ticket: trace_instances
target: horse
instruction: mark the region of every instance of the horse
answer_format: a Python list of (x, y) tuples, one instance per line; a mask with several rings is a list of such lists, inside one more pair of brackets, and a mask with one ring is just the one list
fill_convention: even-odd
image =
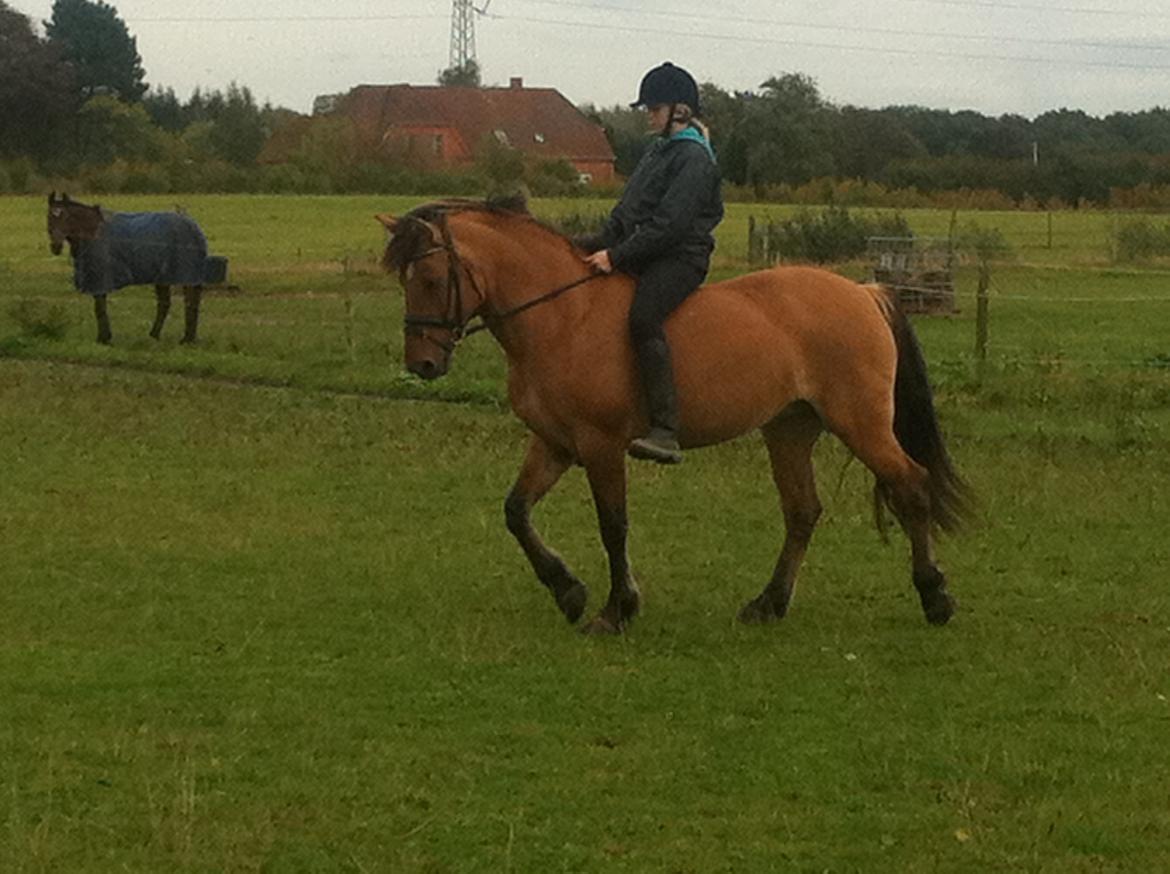
[[(874, 475), (875, 516), (884, 535), (883, 510), (891, 510), (910, 539), (913, 581), (926, 621), (943, 626), (954, 614), (955, 601), (934, 556), (934, 534), (959, 530), (971, 517), (974, 494), (954, 467), (940, 431), (924, 357), (911, 325), (891, 293), (811, 266), (782, 266), (703, 286), (675, 311), (664, 326), (673, 355), (680, 411), (680, 442), (684, 450), (713, 445), (758, 429), (764, 438), (785, 524), (784, 541), (771, 579), (737, 614), (747, 624), (773, 623), (787, 615), (798, 571), (822, 508), (816, 489), (811, 451), (822, 432), (834, 433)], [(610, 590), (604, 606), (581, 630), (593, 634), (621, 634), (641, 608), (641, 598), (627, 555), (627, 445), (650, 427), (626, 324), (635, 281), (629, 275), (592, 273), (571, 241), (531, 216), (523, 205), (451, 198), (422, 205), (401, 216), (375, 215), (389, 234), (381, 263), (405, 288), (404, 354), (407, 370), (428, 381), (445, 375), (460, 340), (482, 329), (490, 331), (507, 356), (509, 405), (530, 431), (525, 457), (503, 507), (505, 523), (565, 618), (576, 624), (587, 605), (587, 587), (542, 540), (531, 521), (531, 511), (572, 464), (584, 466), (609, 564)]]
[(112, 340), (106, 297), (112, 291), (129, 285), (154, 284), (156, 299), (156, 316), (149, 336), (159, 339), (170, 308), (172, 284), (184, 285), (185, 327), (181, 342), (187, 344), (196, 342), (201, 297), (204, 281), (213, 280), (217, 259), (208, 259), (206, 238), (196, 222), (185, 214), (162, 212), (128, 213), (108, 212), (99, 206), (80, 203), (63, 194), (59, 199), (54, 191), (49, 195), (47, 223), (51, 254), (60, 254), (64, 243), (68, 242), (74, 266), (74, 285), (76, 289), (93, 297), (98, 330), (97, 342), (109, 345)]

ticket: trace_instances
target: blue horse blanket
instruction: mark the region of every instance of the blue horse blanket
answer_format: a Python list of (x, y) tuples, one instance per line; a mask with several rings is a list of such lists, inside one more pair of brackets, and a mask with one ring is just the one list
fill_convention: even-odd
[(207, 241), (198, 224), (189, 217), (178, 213), (148, 212), (144, 213), (106, 213), (97, 237), (92, 240), (80, 242), (74, 250), (74, 284), (79, 291), (92, 295), (103, 295), (129, 285), (150, 284), (173, 285), (202, 285), (208, 272)]

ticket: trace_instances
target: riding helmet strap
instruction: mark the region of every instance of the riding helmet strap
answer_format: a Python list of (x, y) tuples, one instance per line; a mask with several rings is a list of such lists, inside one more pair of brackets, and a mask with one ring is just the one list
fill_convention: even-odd
[(669, 110), (667, 114), (667, 119), (664, 128), (661, 132), (662, 137), (669, 138), (674, 121), (675, 112), (678, 104), (672, 101), (669, 105)]

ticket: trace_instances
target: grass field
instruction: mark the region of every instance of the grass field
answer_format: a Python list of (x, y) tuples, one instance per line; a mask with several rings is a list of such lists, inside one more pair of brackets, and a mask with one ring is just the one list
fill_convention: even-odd
[[(958, 318), (917, 320), (955, 457), (984, 500), (980, 525), (939, 547), (961, 610), (944, 630), (922, 623), (901, 539), (882, 546), (871, 525), (868, 476), (830, 439), (817, 449), (826, 514), (813, 542), (793, 611), (780, 627), (740, 628), (733, 615), (770, 573), (782, 530), (761, 444), (753, 438), (692, 454), (680, 470), (631, 467), (631, 554), (647, 601), (644, 614), (622, 640), (584, 640), (564, 624), (502, 526), (502, 503), (522, 452), (524, 430), (501, 406), (502, 361), (483, 336), (461, 348), (452, 375), (433, 390), (402, 377), (399, 296), (370, 264), (382, 241), (370, 214), (411, 204), (388, 198), (189, 198), (242, 292), (209, 296), (199, 347), (178, 348), (176, 323), (158, 345), (144, 339), (154, 301), (146, 288), (121, 291), (111, 305), (116, 346), (97, 348), (88, 304), (68, 288), (68, 262), (48, 256), (39, 198), (0, 200), (0, 581), (0, 872), (1153, 871), (1170, 869), (1170, 793), (1163, 746), (1170, 733), (1170, 361), (1170, 278), (1157, 268), (1121, 269), (1107, 263), (1108, 215), (1058, 215), (1050, 250), (1043, 215), (978, 215), (1016, 241), (1017, 260), (996, 268), (990, 365), (975, 379), (969, 298)], [(604, 593), (604, 561), (583, 475), (575, 470), (537, 512), (537, 525), (591, 585), (594, 606)], [(27, 336), (9, 312), (19, 300), (66, 307), (67, 336), (56, 341)], [(718, 272), (736, 273), (749, 207), (735, 206), (724, 226)], [(910, 214), (922, 233), (949, 223), (948, 214)], [(119, 208), (167, 207), (168, 201), (129, 198)]]

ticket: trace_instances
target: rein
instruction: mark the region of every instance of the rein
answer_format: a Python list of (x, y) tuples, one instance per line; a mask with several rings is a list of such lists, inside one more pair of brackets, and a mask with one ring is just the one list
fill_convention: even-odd
[[(403, 268), (440, 252), (448, 254), (448, 301), (444, 309), (449, 315), (441, 317), (406, 314), (403, 319), (406, 333), (418, 336), (439, 346), (449, 355), (464, 338), (488, 329), (492, 323), (499, 323), (530, 309), (553, 300), (571, 290), (603, 275), (594, 273), (581, 277), (504, 311), (479, 315), (480, 323), (472, 324), (477, 315), (473, 313), (465, 319), (460, 319), (463, 308), (463, 291), (461, 273), (462, 264), (450, 233), (445, 214), (441, 214), (439, 226), (443, 242), (414, 256), (403, 264)], [(426, 335), (426, 327), (442, 328), (452, 333), (451, 341), (441, 341)], [(486, 301), (471, 272), (463, 269), (479, 297)]]

